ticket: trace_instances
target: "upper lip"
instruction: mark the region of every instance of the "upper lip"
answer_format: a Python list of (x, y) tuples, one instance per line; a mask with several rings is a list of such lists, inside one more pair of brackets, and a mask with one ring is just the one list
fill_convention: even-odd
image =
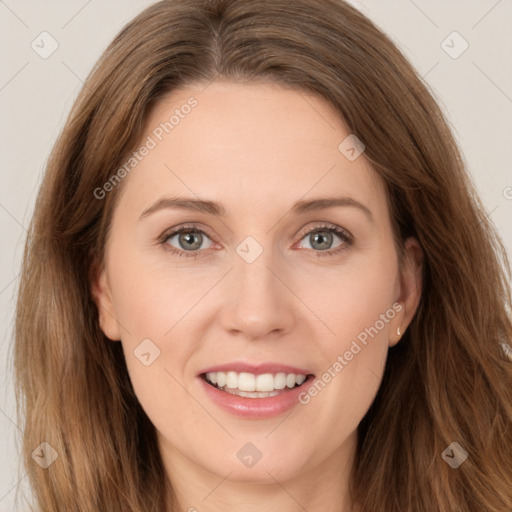
[(198, 375), (214, 372), (222, 372), (233, 371), (239, 373), (245, 372), (257, 375), (271, 373), (269, 374), (282, 373), (309, 376), (312, 372), (299, 368), (288, 365), (277, 363), (257, 363), (235, 362), (220, 364), (206, 368), (200, 371)]

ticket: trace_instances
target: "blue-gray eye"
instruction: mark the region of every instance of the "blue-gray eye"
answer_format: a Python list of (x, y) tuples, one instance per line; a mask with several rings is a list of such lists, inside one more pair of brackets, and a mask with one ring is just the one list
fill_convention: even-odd
[[(318, 229), (318, 228), (310, 232), (305, 235), (302, 240), (305, 240), (309, 245), (303, 246), (303, 248), (312, 249), (322, 251), (337, 248), (341, 243), (347, 239), (341, 232), (339, 233), (332, 228), (326, 229)], [(337, 244), (333, 246), (333, 242), (335, 242), (335, 235), (339, 240)]]
[[(166, 243), (177, 249), (188, 251), (193, 251), (201, 249), (210, 248), (208, 247), (203, 247), (203, 242), (205, 242), (209, 239), (206, 234), (198, 230), (192, 229), (183, 229), (185, 230), (178, 231), (171, 235), (167, 238)], [(177, 239), (178, 246), (172, 244), (173, 239)]]

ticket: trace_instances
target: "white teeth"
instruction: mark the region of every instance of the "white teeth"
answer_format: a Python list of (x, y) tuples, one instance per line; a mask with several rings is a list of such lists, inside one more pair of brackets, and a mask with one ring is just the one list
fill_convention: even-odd
[(238, 389), (244, 391), (252, 392), (256, 391), (256, 382), (257, 380), (253, 374), (247, 373), (240, 373), (238, 377)]
[(273, 374), (270, 373), (257, 375), (245, 372), (239, 373), (232, 371), (226, 372), (210, 372), (206, 374), (206, 380), (220, 388), (225, 388), (224, 391), (238, 390), (237, 394), (241, 396), (246, 396), (256, 397), (258, 393), (264, 395), (261, 397), (273, 396), (272, 392), (285, 389), (286, 387), (291, 388), (303, 384), (306, 379), (306, 375), (281, 373)]
[(275, 375), (274, 382), (275, 389), (284, 389), (286, 386), (287, 379), (286, 378), (286, 374), (284, 373), (279, 373)]
[(287, 387), (292, 388), (295, 386), (295, 374), (288, 374), (286, 378)]
[(274, 376), (271, 374), (262, 374), (256, 376), (256, 390), (260, 392), (267, 392), (275, 390), (274, 381)]
[(236, 372), (230, 371), (226, 373), (226, 386), (229, 388), (233, 389), (238, 387), (238, 375)]
[(295, 381), (297, 385), (301, 385), (306, 379), (306, 376), (304, 375), (296, 375)]
[(222, 388), (223, 387), (226, 385), (226, 373), (222, 372), (215, 372), (207, 374), (207, 378), (209, 374), (210, 375), (216, 375), (217, 383), (216, 383), (218, 387)]
[(224, 391), (234, 395), (240, 396), (248, 398), (264, 398), (271, 397), (275, 396), (279, 394), (279, 391), (263, 392), (249, 392), (241, 391), (237, 389), (232, 389), (225, 387)]

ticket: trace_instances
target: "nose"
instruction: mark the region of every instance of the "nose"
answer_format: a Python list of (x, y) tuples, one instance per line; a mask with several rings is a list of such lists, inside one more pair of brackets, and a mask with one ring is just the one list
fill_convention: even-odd
[(277, 337), (291, 331), (296, 320), (294, 309), (294, 295), (287, 286), (285, 277), (270, 257), (270, 251), (264, 251), (254, 262), (248, 263), (235, 254), (234, 267), (229, 274), (225, 298), (220, 315), (220, 320), (224, 330), (231, 333), (242, 333), (248, 340), (254, 340), (268, 338), (273, 336)]

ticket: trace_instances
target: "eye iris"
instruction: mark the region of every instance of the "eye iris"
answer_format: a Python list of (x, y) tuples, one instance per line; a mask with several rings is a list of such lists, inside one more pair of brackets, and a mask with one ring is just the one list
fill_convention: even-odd
[[(324, 250), (329, 248), (332, 243), (333, 234), (328, 231), (318, 231), (313, 234), (311, 239), (312, 240), (311, 245), (312, 247), (320, 250)], [(320, 245), (315, 247), (317, 243)]]
[(185, 249), (190, 249), (195, 250), (200, 248), (202, 244), (202, 234), (192, 231), (187, 232), (180, 233), (179, 239), (179, 245)]

